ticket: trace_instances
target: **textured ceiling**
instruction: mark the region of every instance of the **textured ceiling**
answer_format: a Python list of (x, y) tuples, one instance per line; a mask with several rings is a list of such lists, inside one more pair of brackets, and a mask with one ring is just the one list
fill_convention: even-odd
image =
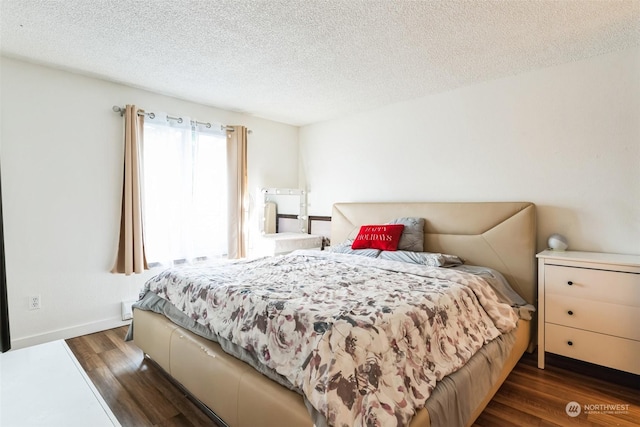
[(640, 0), (469, 1), (289, 0), (250, 1), (144, 0), (1, 0), (1, 54), (25, 59), (221, 108), (297, 125), (303, 125), (467, 85), (640, 45)]

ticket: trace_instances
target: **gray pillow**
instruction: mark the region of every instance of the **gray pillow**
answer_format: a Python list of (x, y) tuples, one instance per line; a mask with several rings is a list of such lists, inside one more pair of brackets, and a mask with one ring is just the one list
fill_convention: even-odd
[(425, 252), (405, 251), (382, 251), (378, 257), (378, 258), (383, 259), (417, 264), (435, 267), (449, 267), (463, 264), (463, 260), (456, 256), (447, 254)]
[(397, 249), (400, 250), (420, 252), (424, 251), (424, 232), (425, 220), (422, 218), (404, 217), (393, 220), (388, 224), (403, 224), (404, 228)]
[(380, 254), (381, 250), (377, 249), (352, 249), (351, 247), (354, 240), (348, 240), (344, 242), (336, 245), (331, 246), (325, 250), (329, 252), (348, 254), (356, 255), (365, 256), (376, 258)]

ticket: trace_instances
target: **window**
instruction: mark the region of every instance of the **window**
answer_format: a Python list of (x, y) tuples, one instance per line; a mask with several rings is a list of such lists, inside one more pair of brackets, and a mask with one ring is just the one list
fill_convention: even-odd
[(145, 251), (150, 266), (162, 264), (193, 262), (224, 256), (228, 253), (227, 178), (226, 132), (200, 125), (192, 126), (189, 118), (183, 118), (182, 124), (175, 120), (167, 121), (164, 115), (156, 113), (154, 118), (145, 120), (143, 152), (143, 179)]

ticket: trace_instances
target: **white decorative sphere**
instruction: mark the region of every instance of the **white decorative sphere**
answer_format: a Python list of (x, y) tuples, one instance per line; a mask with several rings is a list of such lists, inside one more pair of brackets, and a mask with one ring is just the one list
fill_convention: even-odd
[(561, 251), (565, 251), (568, 247), (568, 240), (563, 236), (559, 234), (552, 234), (548, 239), (548, 245), (552, 250)]

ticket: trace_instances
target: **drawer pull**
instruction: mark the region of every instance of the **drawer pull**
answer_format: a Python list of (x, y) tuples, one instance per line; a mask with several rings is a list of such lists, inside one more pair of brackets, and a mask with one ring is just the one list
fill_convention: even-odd
[(569, 286), (573, 285), (573, 282), (572, 281), (568, 281), (567, 283)]
[(570, 310), (566, 313), (568, 313), (569, 316), (570, 314), (570, 316), (574, 314), (572, 310)]
[(573, 343), (572, 341), (568, 341), (567, 343), (570, 347), (571, 345), (572, 347)]

